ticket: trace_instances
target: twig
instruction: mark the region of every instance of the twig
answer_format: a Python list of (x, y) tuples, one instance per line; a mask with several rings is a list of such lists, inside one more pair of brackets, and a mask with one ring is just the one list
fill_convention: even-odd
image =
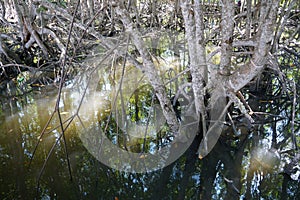
[(291, 129), (291, 135), (295, 151), (296, 150), (298, 150), (298, 149), (295, 133), (295, 120), (296, 104), (297, 94), (295, 81), (293, 80), (292, 79), (293, 87), (293, 98), (292, 113)]
[(238, 106), (238, 107), (242, 114), (244, 114), (247, 119), (252, 123), (254, 122), (253, 118), (250, 116), (254, 113), (253, 112), (252, 110), (248, 111), (250, 112), (248, 113), (246, 108), (244, 104), (241, 101), (236, 95), (235, 93), (231, 92), (229, 92), (228, 95), (232, 102), (237, 106)]

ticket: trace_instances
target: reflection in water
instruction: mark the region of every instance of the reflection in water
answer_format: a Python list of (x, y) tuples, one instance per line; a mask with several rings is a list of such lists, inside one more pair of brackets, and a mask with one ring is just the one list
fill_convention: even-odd
[[(137, 69), (134, 66), (118, 64), (108, 71), (106, 67), (99, 69), (100, 73), (93, 72), (83, 75), (99, 81), (96, 86), (88, 85), (89, 90), (84, 100), (84, 104), (89, 106), (82, 105), (79, 114), (82, 123), (85, 128), (80, 137), (84, 145), (92, 155), (106, 165), (115, 169), (127, 172), (143, 173), (158, 170), (170, 164), (182, 155), (192, 142), (197, 132), (197, 124), (195, 120), (191, 115), (187, 116), (184, 108), (180, 109), (181, 115), (181, 127), (178, 136), (175, 136), (170, 132), (162, 113), (162, 110), (145, 76)], [(165, 60), (157, 58), (157, 68), (163, 76), (171, 69), (175, 77), (178, 70), (176, 65), (170, 65), (170, 59)], [(170, 82), (167, 87), (169, 94), (174, 96), (179, 84), (187, 79), (181, 78), (182, 80), (176, 80), (176, 84)], [(108, 108), (104, 109), (100, 107), (103, 98), (108, 104)], [(172, 78), (168, 73), (168, 80)], [(100, 87), (102, 90), (98, 91)], [(98, 96), (94, 95), (101, 94)]]
[(253, 170), (260, 170), (258, 169), (262, 168), (262, 170), (271, 171), (276, 170), (277, 167), (278, 169), (280, 162), (280, 156), (278, 152), (274, 149), (258, 148), (257, 148), (253, 150), (252, 161), (251, 159)]
[[(66, 132), (66, 136), (73, 180), (70, 181), (63, 142), (59, 142), (48, 161), (40, 183), (40, 192), (36, 191), (37, 179), (43, 164), (51, 148), (60, 135), (59, 119), (56, 113), (46, 129), (45, 136), (39, 137), (53, 111), (56, 99), (56, 92), (51, 92), (31, 94), (23, 101), (13, 102), (14, 106), (7, 109), (3, 108), (0, 117), (0, 199), (144, 199), (211, 199), (279, 199), (284, 187), (288, 189), (287, 197), (295, 200), (299, 195), (299, 160), (289, 157), (288, 150), (289, 138), (282, 133), (278, 137), (283, 144), (286, 140), (287, 145), (279, 151), (274, 141), (262, 140), (268, 138), (275, 138), (271, 135), (279, 129), (284, 132), (283, 125), (288, 122), (284, 121), (272, 128), (269, 124), (256, 127), (250, 133), (245, 124), (237, 125), (240, 134), (235, 134), (231, 127), (226, 130), (212, 152), (200, 162), (197, 158), (196, 153), (200, 138), (198, 134), (186, 153), (175, 151), (181, 148), (183, 144), (178, 142), (173, 145), (173, 151), (162, 152), (161, 158), (176, 158), (177, 153), (183, 154), (177, 161), (162, 169), (145, 173), (129, 173), (129, 169), (136, 165), (151, 168), (150, 163), (144, 162), (165, 146), (172, 144), (173, 137), (168, 131), (152, 93), (145, 80), (129, 67), (128, 75), (122, 81), (130, 86), (122, 89), (122, 98), (114, 99), (121, 94), (115, 89), (120, 83), (119, 72), (112, 73), (116, 76), (113, 80), (110, 73), (101, 73), (99, 81), (95, 81), (86, 89), (86, 84), (90, 77), (82, 75), (80, 84), (73, 83), (63, 90), (60, 103), (61, 115), (64, 121), (79, 112), (79, 117), (75, 117)], [(122, 165), (125, 171), (118, 171), (103, 164), (94, 157), (95, 153), (103, 159), (116, 165), (124, 159), (128, 159), (128, 165)], [(122, 150), (136, 153), (134, 158), (129, 156), (125, 158), (108, 157)], [(30, 167), (30, 158), (38, 139), (40, 143)], [(112, 148), (99, 149), (97, 145), (108, 141), (108, 146), (115, 145), (116, 149)], [(183, 104), (181, 111), (182, 122), (192, 116), (185, 115), (185, 108)], [(195, 136), (188, 135), (194, 127), (182, 126), (188, 138)], [(78, 110), (83, 92), (87, 92), (78, 112)], [(176, 90), (176, 84), (170, 84), (169, 90)], [(262, 109), (269, 109), (267, 104), (261, 104)], [(131, 160), (140, 160), (140, 162), (130, 164)], [(157, 168), (164, 166), (166, 162), (162, 162)], [(160, 163), (154, 157), (153, 162)], [(128, 108), (123, 110), (121, 104)], [(126, 132), (130, 133), (127, 138)]]

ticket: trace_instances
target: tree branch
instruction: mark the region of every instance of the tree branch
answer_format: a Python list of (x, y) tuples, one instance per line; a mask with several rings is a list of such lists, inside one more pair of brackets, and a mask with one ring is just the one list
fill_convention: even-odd
[(143, 60), (143, 64), (140, 69), (146, 76), (149, 80), (152, 86), (159, 101), (165, 117), (167, 122), (170, 127), (171, 131), (177, 134), (179, 129), (179, 124), (176, 117), (175, 113), (169, 98), (168, 98), (164, 84), (159, 77), (157, 70), (156, 70), (150, 54), (146, 48), (146, 45), (143, 40), (140, 32), (134, 27), (132, 22), (122, 2), (117, 2), (112, 3), (117, 6), (115, 8), (117, 14), (121, 17), (122, 22), (125, 27), (127, 32), (131, 35), (131, 38), (134, 44), (137, 48)]

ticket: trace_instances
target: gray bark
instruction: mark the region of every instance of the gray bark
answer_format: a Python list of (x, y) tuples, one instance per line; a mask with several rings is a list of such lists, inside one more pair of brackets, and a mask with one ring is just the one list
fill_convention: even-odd
[(181, 3), (181, 7), (184, 20), (186, 27), (186, 38), (188, 45), (189, 56), (190, 64), (190, 71), (192, 78), (192, 85), (195, 102), (196, 115), (198, 119), (202, 121), (202, 127), (203, 137), (205, 137), (207, 131), (206, 124), (206, 108), (204, 102), (205, 91), (204, 88), (207, 83), (208, 79), (208, 74), (206, 58), (204, 30), (203, 15), (201, 5), (198, 0), (194, 4), (188, 3), (189, 1), (182, 0)]
[[(222, 1), (221, 44), (221, 57), (220, 68), (214, 68), (209, 75), (207, 88), (204, 88), (204, 84), (207, 79), (205, 77), (205, 68), (202, 66), (207, 66), (205, 51), (205, 44), (201, 44), (203, 37), (203, 26), (201, 26), (202, 17), (201, 19), (201, 8), (199, 3), (187, 3), (190, 1), (182, 1), (181, 7), (186, 27), (186, 36), (189, 47), (190, 64), (190, 68), (193, 81), (193, 89), (195, 101), (195, 106), (198, 114), (204, 116), (206, 111), (209, 110), (209, 127), (207, 133), (204, 124), (203, 134), (204, 138), (199, 147), (199, 157), (202, 158), (208, 154), (215, 145), (222, 131), (226, 113), (226, 98), (230, 92), (229, 98), (233, 98), (232, 101), (236, 102), (235, 92), (239, 91), (263, 70), (268, 58), (268, 55), (271, 45), (276, 17), (278, 2), (274, 1), (262, 1), (259, 13), (259, 24), (255, 37), (244, 42), (251, 43), (254, 48), (252, 59), (242, 67), (235, 69), (231, 67), (231, 60), (233, 49), (233, 33), (235, 25), (234, 18), (234, 1), (228, 0)], [(205, 89), (210, 92), (210, 102), (208, 106), (204, 106)], [(202, 122), (206, 120), (202, 118)], [(235, 45), (239, 44), (236, 41)]]
[(278, 2), (274, 0), (273, 1), (269, 1), (262, 5), (263, 8), (259, 11), (261, 12), (260, 23), (257, 34), (255, 36), (255, 41), (256, 45), (254, 50), (254, 54), (250, 62), (246, 63), (244, 67), (241, 67), (235, 71), (235, 73), (230, 76), (226, 84), (234, 91), (237, 92), (242, 88), (261, 72), (267, 62), (268, 54), (271, 47), (271, 42), (272, 42), (275, 25), (276, 16), (277, 14)]
[(235, 5), (234, 1), (228, 0), (224, 0), (223, 3), (222, 7), (221, 26), (221, 53), (220, 70), (222, 74), (229, 75), (231, 72), (231, 65), (232, 47), (233, 39), (234, 23), (235, 25), (234, 18)]

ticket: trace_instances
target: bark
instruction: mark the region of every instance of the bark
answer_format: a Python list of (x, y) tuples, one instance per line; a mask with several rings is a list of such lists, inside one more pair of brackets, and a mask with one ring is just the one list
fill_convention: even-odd
[(226, 75), (230, 75), (232, 69), (231, 65), (232, 47), (233, 39), (234, 23), (235, 25), (234, 19), (235, 5), (234, 1), (230, 0), (227, 0), (223, 1), (222, 9), (221, 26), (221, 38), (222, 36), (221, 43), (221, 50), (220, 69), (221, 73)]
[[(186, 26), (185, 28), (186, 34), (186, 38), (188, 45), (189, 56), (190, 66), (189, 66), (192, 79), (192, 86), (194, 97), (196, 113), (196, 118), (202, 122), (202, 129), (203, 137), (205, 140), (207, 131), (206, 118), (207, 116), (205, 103), (205, 92), (204, 88), (207, 83), (208, 79), (208, 72), (206, 58), (205, 45), (204, 28), (203, 17), (203, 13), (200, 2), (198, 0), (193, 4), (188, 1), (182, 0), (181, 2), (181, 6), (184, 22)], [(205, 148), (207, 148), (205, 142)]]
[(228, 85), (233, 91), (237, 92), (247, 84), (263, 70), (267, 61), (269, 51), (271, 47), (271, 43), (273, 38), (274, 28), (277, 14), (278, 2), (274, 0), (266, 2), (261, 6), (260, 15), (260, 25), (258, 29), (258, 33), (255, 36), (255, 42), (257, 45), (254, 49), (254, 54), (250, 62), (246, 63), (244, 67), (241, 67), (235, 71), (235, 73), (231, 75), (225, 85)]
[(88, 0), (87, 3), (89, 11), (90, 16), (94, 16), (94, 0)]
[(247, 8), (245, 9), (247, 9), (246, 13), (247, 11), (246, 18), (246, 33), (245, 31), (246, 38), (250, 38), (251, 34), (252, 19), (251, 15), (252, 13), (251, 9), (252, 11), (252, 0), (247, 0), (246, 6)]
[[(222, 131), (223, 125), (222, 125), (225, 120), (226, 108), (226, 96), (224, 86), (222, 84), (222, 77), (214, 73), (213, 77), (208, 78), (208, 67), (206, 59), (204, 30), (203, 13), (201, 8), (201, 4), (197, 1), (193, 4), (187, 2), (189, 1), (182, 1), (181, 5), (184, 21), (186, 25), (186, 37), (188, 44), (190, 63), (190, 70), (192, 78), (192, 85), (195, 101), (196, 113), (198, 118), (202, 123), (203, 139), (198, 150), (200, 159), (202, 158), (210, 152), (216, 143)], [(208, 108), (205, 104), (205, 90), (204, 88), (206, 84), (215, 86), (210, 93), (210, 102)], [(225, 65), (229, 65), (231, 56), (232, 49), (223, 47), (223, 60), (226, 59)], [(224, 42), (223, 46), (227, 44), (227, 37), (232, 38), (233, 26), (231, 23), (232, 27), (224, 27), (224, 32), (229, 32), (229, 36), (224, 35)], [(210, 110), (209, 128), (207, 131), (207, 110)]]
[[(288, 19), (292, 10), (292, 9), (295, 5), (298, 0), (294, 0), (290, 1), (285, 1), (285, 3), (283, 7), (282, 8), (281, 14), (278, 20), (279, 22), (277, 25), (275, 34), (273, 44), (273, 51), (277, 50), (278, 46), (278, 44), (280, 37), (281, 37), (285, 27), (288, 22)], [(285, 7), (288, 6), (287, 8)]]
[(210, 119), (209, 120), (209, 128), (203, 139), (201, 143), (198, 151), (200, 159), (206, 156), (213, 148), (217, 142), (222, 132), (226, 114), (227, 110), (226, 103), (226, 89), (223, 83), (226, 82), (224, 77), (219, 75), (226, 75), (230, 73), (231, 64), (232, 48), (233, 37), (234, 23), (233, 19), (234, 13), (234, 6), (235, 6), (233, 1), (223, 1), (222, 10), (221, 33), (222, 38), (221, 41), (221, 50), (220, 73), (214, 72), (210, 74), (209, 83), (207, 84), (211, 87), (210, 98), (210, 102), (208, 107)]
[(15, 9), (16, 13), (19, 26), (19, 31), (21, 38), (21, 40), (23, 44), (26, 43), (26, 39), (28, 34), (28, 30), (26, 28), (24, 24), (24, 21), (22, 19), (22, 13), (20, 9), (19, 5), (21, 5), (17, 0), (13, 0), (13, 2)]
[[(196, 21), (202, 21), (200, 20), (195, 20), (196, 13), (198, 8), (196, 4), (188, 4), (187, 1), (183, 1), (182, 8), (183, 17), (186, 25), (186, 36), (189, 47), (190, 61), (191, 65), (190, 68), (193, 81), (193, 89), (197, 113), (203, 114), (205, 117), (205, 110), (209, 109), (210, 123), (208, 131), (204, 130), (204, 138), (199, 147), (199, 157), (202, 158), (210, 152), (218, 140), (223, 128), (223, 123), (225, 120), (226, 112), (226, 98), (229, 93), (237, 92), (247, 84), (263, 70), (267, 61), (272, 39), (276, 17), (278, 2), (274, 1), (264, 1), (261, 3), (259, 15), (260, 23), (257, 33), (253, 39), (240, 43), (251, 44), (254, 48), (252, 60), (243, 67), (239, 67), (235, 72), (231, 66), (231, 59), (233, 48), (233, 32), (235, 24), (233, 20), (234, 16), (233, 1), (223, 1), (222, 8), (221, 37), (222, 35), (221, 46), (221, 56), (220, 69), (214, 69), (219, 71), (210, 74), (209, 82), (210, 100), (209, 106), (205, 107), (204, 103), (203, 70), (199, 67), (199, 63), (204, 63), (206, 59), (200, 59), (201, 57), (205, 58), (205, 53), (197, 51), (203, 49), (205, 44), (201, 46), (196, 46), (199, 44)], [(236, 103), (240, 104), (240, 102), (236, 100), (235, 94), (229, 96)], [(202, 117), (202, 122), (205, 121)], [(250, 119), (250, 116), (245, 113), (246, 114)]]
[(0, 7), (1, 13), (0, 14), (0, 18), (2, 22), (6, 22), (5, 17), (6, 14), (4, 2), (0, 1)]
[[(198, 118), (200, 119), (200, 115), (206, 117), (204, 101), (204, 87), (207, 82), (208, 77), (207, 72), (207, 68), (206, 57), (204, 40), (205, 42), (204, 33), (203, 16), (199, 1), (194, 4), (189, 4), (188, 1), (181, 1), (181, 7), (183, 16), (186, 27), (185, 32), (186, 30), (186, 37), (188, 45), (189, 56), (190, 66), (190, 71), (192, 78), (192, 85), (195, 101), (196, 113)], [(206, 125), (202, 128), (205, 130)], [(207, 132), (205, 131), (204, 134)]]

